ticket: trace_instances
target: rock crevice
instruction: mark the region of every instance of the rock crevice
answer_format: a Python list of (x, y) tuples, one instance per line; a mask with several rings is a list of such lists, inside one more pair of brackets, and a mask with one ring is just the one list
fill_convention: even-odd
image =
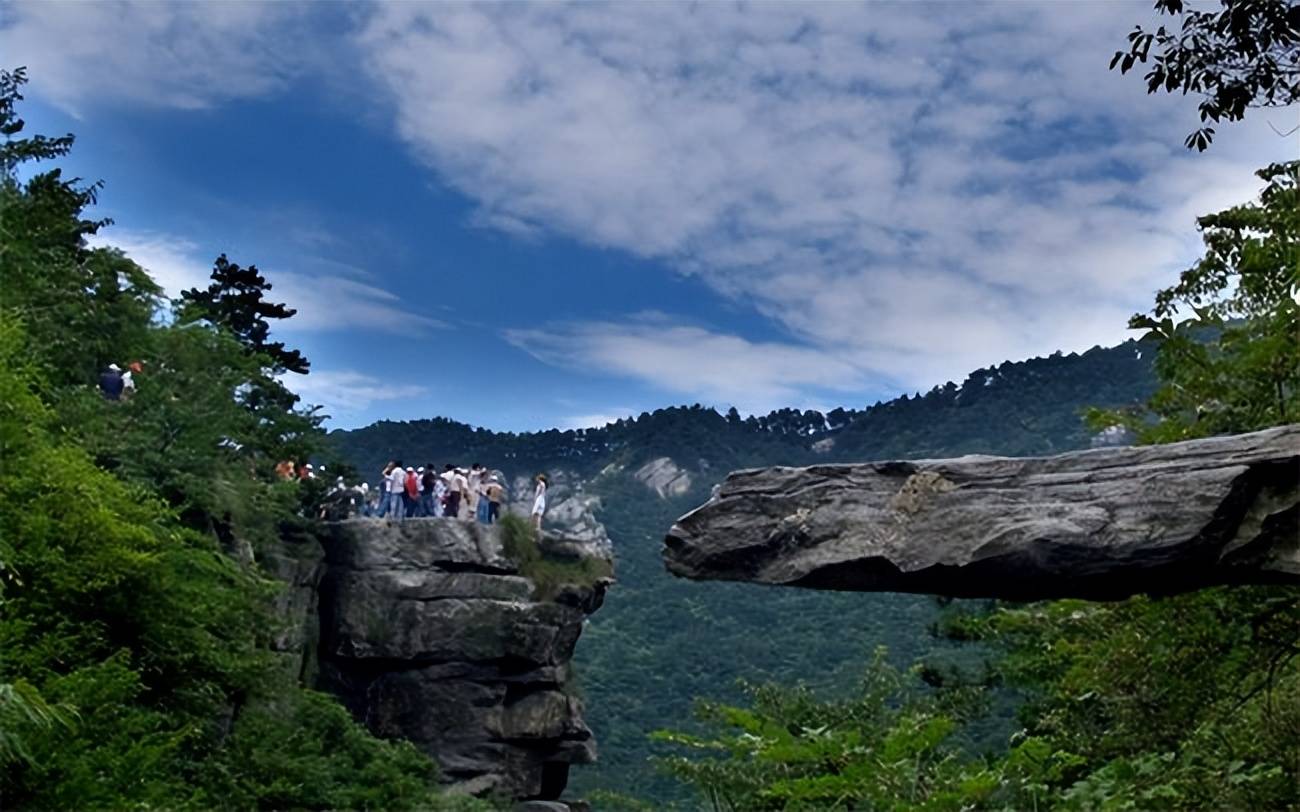
[(709, 502), (681, 518), (665, 538), (664, 560), (677, 576), (844, 590), (919, 592), (956, 596), (1031, 599), (1056, 597), (1117, 598), (1140, 592), (1176, 592), (1214, 584), (1300, 582), (1300, 426), (1292, 425), (1255, 433), (1147, 447), (1104, 448), (1040, 458), (969, 457), (750, 470), (733, 473)]

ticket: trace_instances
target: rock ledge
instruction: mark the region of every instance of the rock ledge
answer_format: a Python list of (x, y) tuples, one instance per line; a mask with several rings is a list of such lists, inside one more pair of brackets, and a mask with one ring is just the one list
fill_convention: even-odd
[(664, 559), (670, 572), (686, 578), (730, 580), (825, 589), (933, 593), (958, 597), (1114, 599), (1137, 593), (1170, 593), (1219, 584), (1300, 583), (1300, 424), (1258, 432), (1158, 446), (1107, 448), (1036, 458), (969, 457), (749, 470), (732, 473), (711, 501), (680, 519), (665, 538)]

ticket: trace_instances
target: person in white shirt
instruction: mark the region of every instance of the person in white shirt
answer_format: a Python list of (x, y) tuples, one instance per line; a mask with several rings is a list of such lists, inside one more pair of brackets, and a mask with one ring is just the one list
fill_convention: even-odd
[(468, 475), (468, 516), (476, 516), (478, 511), (478, 505), (480, 498), (480, 484), (483, 473), (481, 464), (476, 462), (472, 464), (471, 468)]
[(388, 513), (391, 520), (402, 521), (405, 517), (405, 505), (404, 501), (406, 472), (400, 461), (395, 461), (387, 478), (388, 504)]
[(542, 519), (546, 509), (547, 476), (540, 473), (535, 477), (536, 485), (535, 494), (532, 512), (532, 519), (534, 528), (539, 538), (542, 531)]
[(457, 470), (453, 464), (447, 464), (442, 476), (448, 491), (445, 505), (444, 516), (456, 519), (459, 515), (462, 491), (457, 482)]
[(464, 469), (456, 468), (453, 480), (453, 490), (459, 495), (458, 504), (458, 512), (455, 514), (456, 518), (465, 519), (470, 516), (468, 507), (471, 497), (469, 486), (469, 482)]

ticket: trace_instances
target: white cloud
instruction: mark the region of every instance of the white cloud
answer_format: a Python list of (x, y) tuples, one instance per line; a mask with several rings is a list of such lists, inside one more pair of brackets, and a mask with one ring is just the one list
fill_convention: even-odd
[(313, 369), (307, 376), (287, 373), (281, 379), (284, 384), (301, 397), (307, 405), (322, 405), (324, 414), (329, 415), (336, 424), (349, 425), (363, 417), (373, 403), (385, 401), (406, 401), (425, 397), (429, 390), (424, 386), (409, 384), (393, 384), (354, 370), (326, 370)]
[[(780, 396), (805, 400), (829, 379), (923, 388), (991, 362), (1119, 340), (1128, 313), (1149, 307), (1151, 293), (1198, 253), (1194, 216), (1245, 200), (1256, 189), (1251, 169), (1295, 154), (1297, 138), (1279, 139), (1267, 129), (1268, 110), (1220, 130), (1219, 142), (1204, 156), (1183, 151), (1181, 137), (1197, 124), (1193, 99), (1146, 96), (1141, 78), (1107, 72), (1107, 61), (1136, 21), (1149, 22), (1149, 4), (1015, 3), (381, 4), (122, 3), (22, 3), (0, 6), (0, 52), (32, 68), (33, 87), (69, 109), (94, 101), (193, 108), (282, 92), (303, 76), (370, 76), (398, 134), (438, 177), (479, 203), (472, 224), (527, 238), (553, 233), (668, 263), (776, 322), (790, 340), (769, 346), (703, 331), (742, 370), (692, 377), (695, 398), (716, 391), (721, 378), (740, 404)], [(364, 278), (277, 276), (277, 291), (303, 310), (297, 328), (372, 326), (411, 317)], [(591, 356), (602, 368), (660, 383), (666, 353), (638, 339), (641, 327), (624, 324), (620, 340), (600, 323), (566, 327), (567, 353), (539, 353), (550, 360)], [(182, 279), (189, 271), (173, 246), (151, 244), (159, 277)], [(609, 356), (612, 345), (652, 355), (645, 364)], [(832, 376), (791, 374), (796, 369), (836, 370)], [(372, 97), (353, 85), (349, 101)]]
[(869, 383), (861, 369), (814, 348), (774, 342), (755, 342), (670, 320), (657, 314), (643, 314), (618, 322), (580, 322), (550, 325), (543, 329), (507, 330), (506, 340), (544, 362), (588, 372), (613, 374), (647, 381), (663, 389), (714, 404), (734, 404), (750, 412), (764, 412), (780, 406), (803, 405), (814, 391), (858, 392)]
[[(1224, 129), (1211, 154), (1189, 156), (1180, 145), (1196, 114), (1188, 99), (1146, 96), (1140, 79), (1107, 72), (1108, 57), (1148, 8), (1105, 4), (734, 4), (424, 5), (410, 3), (379, 6), (357, 40), (372, 77), (389, 92), (399, 134), (437, 174), (481, 204), (477, 222), (524, 234), (541, 229), (671, 263), (778, 322), (792, 337), (791, 356), (775, 347), (722, 354), (744, 358), (740, 374), (721, 368), (664, 376), (667, 351), (636, 326), (576, 325), (559, 336), (530, 336), (550, 362), (575, 357), (693, 394), (753, 387), (749, 400), (796, 396), (801, 389), (872, 377), (919, 389), (995, 361), (1119, 340), (1127, 319), (1197, 251), (1193, 216), (1249, 197), (1252, 169), (1295, 148), (1269, 134), (1261, 117)], [(741, 347), (745, 340), (713, 335), (690, 338)], [(649, 358), (613, 357), (610, 347)]]
[(328, 64), (313, 34), (298, 24), (310, 7), (298, 2), (152, 2), (148, 0), (106, 0), (102, 2), (13, 2), (0, 9), (0, 50), (7, 64), (28, 66), (33, 86), (51, 101), (72, 112), (87, 102), (127, 102), (151, 106), (198, 109), (233, 99), (263, 96), (284, 89), (293, 78), (309, 70), (322, 71)]
[[(378, 286), (365, 273), (354, 268), (335, 265), (341, 271), (337, 274), (310, 274), (292, 271), (271, 270), (268, 277), (272, 287), (269, 299), (283, 302), (298, 311), (294, 317), (275, 327), (277, 331), (294, 332), (363, 329), (405, 334), (415, 331), (445, 328), (446, 322), (407, 310), (396, 295)], [(92, 245), (118, 248), (150, 273), (169, 297), (176, 298), (187, 288), (208, 286), (212, 257), (202, 253), (198, 245), (187, 239), (171, 235), (114, 228), (90, 239)]]

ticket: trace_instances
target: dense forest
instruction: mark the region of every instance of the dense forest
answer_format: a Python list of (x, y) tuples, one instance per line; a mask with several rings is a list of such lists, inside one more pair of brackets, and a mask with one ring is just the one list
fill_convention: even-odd
[[(275, 377), (302, 358), (266, 339), (268, 321), (293, 313), (262, 298), (269, 287), (256, 271), (219, 260), (211, 287), (170, 303), (144, 269), (115, 249), (87, 247), (85, 238), (109, 224), (86, 217), (100, 189), (44, 165), (71, 150), (73, 138), (27, 135), (17, 111), (24, 72), (0, 73), (0, 286), (0, 503), (0, 764), (0, 805), (7, 809), (486, 808), (478, 802), (441, 797), (435, 763), (407, 743), (375, 740), (330, 696), (303, 689), (271, 648), (279, 629), (271, 607), (281, 586), (257, 563), (278, 545), (303, 534), (312, 491), (272, 475), (277, 460), (305, 458), (324, 445), (318, 420)], [(96, 385), (102, 370), (143, 358), (136, 394), (116, 401), (102, 396)]]

